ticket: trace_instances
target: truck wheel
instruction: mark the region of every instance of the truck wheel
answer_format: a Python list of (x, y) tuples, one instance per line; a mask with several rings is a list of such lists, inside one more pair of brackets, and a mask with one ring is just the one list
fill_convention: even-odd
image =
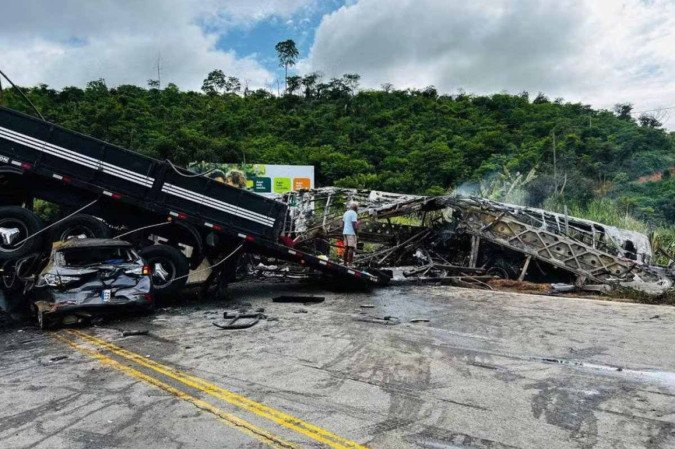
[(34, 252), (40, 251), (42, 246), (43, 236), (38, 235), (25, 241), (23, 240), (39, 231), (42, 227), (41, 220), (32, 212), (19, 206), (7, 206), (5, 207), (0, 207), (0, 261), (15, 259), (21, 258)]
[(93, 216), (86, 214), (77, 214), (64, 220), (53, 227), (51, 233), (52, 241), (62, 241), (69, 240), (73, 238), (106, 238), (110, 237), (110, 229), (107, 224)]
[(187, 276), (189, 272), (189, 263), (186, 257), (176, 248), (166, 245), (159, 244), (146, 247), (138, 252), (152, 269), (152, 283), (155, 294), (159, 297), (174, 293), (184, 287), (187, 281)]

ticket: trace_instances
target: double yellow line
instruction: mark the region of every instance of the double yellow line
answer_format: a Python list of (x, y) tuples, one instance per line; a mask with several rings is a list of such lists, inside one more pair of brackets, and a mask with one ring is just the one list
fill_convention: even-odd
[[(118, 361), (98, 351), (102, 350), (107, 351), (123, 360), (157, 373), (165, 377), (265, 419), (296, 433), (334, 449), (367, 449), (366, 447), (281, 411), (272, 408), (185, 372), (170, 367), (91, 335), (77, 330), (68, 330), (63, 333), (53, 334), (56, 338), (72, 348), (132, 377), (155, 386), (215, 415), (223, 422), (277, 449), (296, 448), (300, 447), (281, 438), (257, 426), (150, 375), (124, 363)], [(84, 341), (99, 350), (92, 350), (65, 336), (65, 333)]]

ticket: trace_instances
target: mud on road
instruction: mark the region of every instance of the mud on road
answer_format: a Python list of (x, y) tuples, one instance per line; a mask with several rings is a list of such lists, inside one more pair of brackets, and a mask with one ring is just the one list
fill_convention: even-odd
[[(261, 284), (234, 284), (230, 301), (188, 301), (145, 317), (107, 322), (97, 327), (42, 333), (31, 327), (8, 328), (0, 333), (0, 445), (4, 448), (152, 448), (363, 447), (387, 449), (404, 448), (602, 448), (675, 448), (675, 308), (431, 286), (389, 288), (366, 293), (339, 294), (297, 285)], [(230, 331), (214, 327), (225, 309), (264, 307), (267, 317), (249, 329)], [(323, 295), (326, 301), (316, 304), (272, 303), (274, 295)], [(400, 324), (360, 321), (356, 317), (398, 317)], [(121, 336), (124, 330), (148, 330), (146, 335)]]

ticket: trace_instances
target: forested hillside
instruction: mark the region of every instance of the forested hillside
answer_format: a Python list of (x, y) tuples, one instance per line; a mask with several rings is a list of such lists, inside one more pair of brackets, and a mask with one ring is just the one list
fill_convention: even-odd
[[(48, 120), (160, 159), (169, 158), (183, 165), (191, 161), (209, 161), (316, 165), (317, 184), (372, 188), (400, 192), (439, 194), (458, 188), (537, 206), (557, 207), (564, 204), (582, 211), (599, 198), (609, 198), (619, 214), (629, 213), (652, 225), (675, 224), (675, 180), (668, 176), (658, 182), (638, 184), (636, 178), (675, 166), (675, 138), (661, 129), (659, 123), (648, 117), (636, 121), (631, 118), (629, 105), (618, 106), (615, 112), (594, 110), (587, 106), (548, 99), (544, 96), (495, 94), (490, 96), (458, 95), (439, 95), (433, 87), (422, 90), (394, 90), (390, 85), (375, 91), (358, 91), (356, 74), (325, 82), (289, 77), (289, 93), (277, 97), (264, 90), (240, 92), (237, 79), (232, 88), (216, 89), (206, 79), (204, 93), (181, 91), (171, 84), (160, 90), (155, 82), (148, 88), (127, 85), (109, 89), (102, 80), (91, 82), (84, 89), (73, 87), (56, 90), (41, 86), (25, 90)], [(4, 90), (1, 104), (30, 113), (27, 106), (14, 91)], [(522, 194), (513, 200), (516, 189)]]

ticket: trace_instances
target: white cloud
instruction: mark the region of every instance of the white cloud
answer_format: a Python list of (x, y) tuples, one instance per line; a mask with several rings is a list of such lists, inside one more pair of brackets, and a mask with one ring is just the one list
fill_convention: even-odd
[(216, 48), (217, 36), (228, 31), (228, 27), (245, 26), (274, 16), (285, 18), (314, 0), (251, 1), (243, 0), (53, 0), (24, 0), (3, 5), (0, 17), (0, 65), (18, 84), (31, 85), (43, 82), (58, 88), (68, 85), (82, 85), (91, 80), (105, 78), (109, 85), (128, 83), (144, 85), (147, 79), (156, 78), (157, 57), (161, 54), (162, 84), (173, 82), (185, 89), (199, 89), (207, 73), (217, 67), (248, 82), (253, 86), (262, 86), (276, 77), (251, 56), (243, 56)]
[[(319, 70), (330, 76), (351, 72), (360, 73), (365, 86), (374, 87), (388, 81), (400, 88), (434, 85), (443, 92), (457, 92), (459, 88), (478, 93), (542, 91), (548, 95), (608, 108), (619, 102), (633, 102), (637, 111), (675, 105), (675, 3), (669, 0), (568, 0), (552, 1), (530, 0), (499, 0), (466, 2), (462, 0), (358, 0), (324, 17), (318, 29), (310, 55), (300, 66), (305, 70)], [(675, 129), (675, 117), (667, 121), (668, 128)]]

